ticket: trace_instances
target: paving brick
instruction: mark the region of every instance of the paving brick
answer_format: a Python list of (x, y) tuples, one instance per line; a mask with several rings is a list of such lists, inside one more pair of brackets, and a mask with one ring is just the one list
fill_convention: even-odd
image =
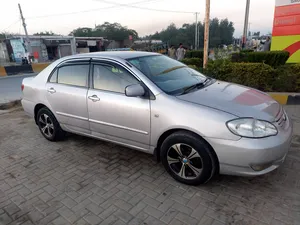
[(145, 197), (143, 200), (143, 202), (144, 202), (149, 205), (155, 208), (158, 208), (161, 204), (162, 203), (154, 199), (149, 197)]
[(176, 202), (172, 205), (172, 209), (173, 208), (180, 212), (187, 214), (191, 214), (193, 211), (192, 209), (188, 207), (177, 202)]
[(42, 201), (46, 202), (53, 198), (53, 197), (46, 192), (43, 192), (43, 193), (39, 195), (39, 197)]
[(159, 220), (154, 217), (150, 216), (148, 216), (144, 222), (144, 224), (158, 225), (162, 225), (162, 221)]
[(103, 211), (101, 214), (99, 214), (100, 217), (104, 219), (108, 217), (112, 214), (118, 210), (119, 209), (115, 206), (113, 205)]
[(69, 208), (72, 208), (78, 204), (78, 203), (71, 198), (69, 197), (65, 197), (67, 198), (64, 198), (61, 202), (66, 206)]
[(175, 209), (171, 208), (159, 219), (165, 223), (169, 224), (175, 217), (178, 213), (179, 212)]
[(62, 217), (59, 217), (55, 219), (52, 223), (54, 225), (62, 225), (71, 224), (69, 222)]
[(4, 224), (3, 225), (9, 224), (12, 220), (9, 216), (8, 214), (4, 213), (0, 215), (0, 221), (2, 224), (0, 225)]
[(128, 223), (133, 217), (131, 214), (121, 209), (117, 210), (114, 214), (115, 215), (124, 222)]
[(189, 225), (196, 225), (198, 224), (198, 220), (193, 218), (190, 216), (186, 214), (179, 212), (176, 216), (175, 218)]
[[(70, 135), (66, 141), (55, 143), (46, 141), (38, 131), (32, 119), (23, 116), (23, 111), (18, 111), (0, 116), (0, 225), (7, 223), (11, 225), (69, 224), (86, 225), (90, 223), (115, 225), (132, 224), (182, 224), (217, 225), (238, 224), (243, 225), (288, 224), (299, 225), (300, 217), (299, 209), (300, 201), (300, 178), (296, 175), (300, 170), (300, 122), (295, 122), (294, 136), (291, 148), (284, 164), (275, 171), (261, 177), (247, 178), (224, 176), (220, 176), (207, 184), (198, 186), (190, 186), (179, 183), (169, 176), (160, 163), (153, 162), (152, 156), (104, 142), (74, 135)], [(300, 107), (298, 111), (292, 112), (293, 121), (299, 121)]]
[(10, 204), (5, 207), (4, 208), (4, 209), (10, 216), (14, 214), (19, 211), (20, 211), (20, 209), (16, 204), (12, 203)]
[(85, 207), (85, 208), (91, 212), (96, 215), (98, 215), (103, 212), (104, 212), (104, 209), (100, 207), (94, 203), (90, 203), (90, 204)]
[(119, 220), (119, 218), (114, 215), (110, 215), (110, 216), (106, 218), (106, 219), (102, 221), (100, 225), (108, 225), (113, 224)]
[(46, 216), (38, 222), (40, 223), (38, 224), (47, 224), (51, 222), (57, 218), (58, 216), (59, 218), (59, 214), (56, 212), (54, 212)]
[(161, 212), (165, 212), (175, 203), (174, 201), (170, 199), (167, 199), (161, 203), (158, 208), (158, 210), (163, 211)]
[(57, 210), (58, 213), (67, 220), (71, 223), (74, 223), (77, 219), (77, 218), (76, 214), (72, 213), (74, 212), (68, 208), (64, 206), (64, 207), (61, 208)]
[(140, 202), (132, 208), (132, 209), (128, 212), (134, 216), (136, 215), (144, 209), (147, 205), (147, 204), (141, 201), (142, 202)]

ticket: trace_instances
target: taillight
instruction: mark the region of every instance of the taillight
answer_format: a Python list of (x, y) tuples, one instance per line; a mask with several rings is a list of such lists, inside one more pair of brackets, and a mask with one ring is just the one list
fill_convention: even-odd
[(23, 92), (24, 88), (24, 84), (21, 85), (21, 89)]

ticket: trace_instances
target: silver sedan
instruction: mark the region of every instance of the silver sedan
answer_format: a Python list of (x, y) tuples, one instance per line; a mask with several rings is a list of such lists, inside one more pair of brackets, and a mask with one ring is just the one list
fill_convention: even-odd
[(266, 94), (254, 89), (213, 79), (202, 74), (173, 59), (156, 53), (138, 52), (100, 52), (70, 56), (60, 59), (50, 65), (34, 78), (25, 78), (22, 85), (23, 95), (22, 104), (26, 113), (33, 117), (43, 136), (50, 141), (62, 140), (66, 132), (74, 133), (115, 143), (155, 155), (163, 164), (168, 173), (177, 180), (184, 183), (195, 185), (207, 182), (217, 173), (233, 175), (252, 176), (265, 174), (277, 168), (284, 160), (289, 149), (292, 135), (292, 123), (283, 108), (279, 104)]

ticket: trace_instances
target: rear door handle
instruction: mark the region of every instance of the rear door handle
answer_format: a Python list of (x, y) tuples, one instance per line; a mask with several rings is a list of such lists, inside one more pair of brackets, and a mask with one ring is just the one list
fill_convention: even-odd
[(48, 92), (52, 94), (56, 92), (57, 91), (53, 88), (49, 88), (48, 91)]
[(87, 97), (94, 102), (99, 101), (100, 101), (100, 99), (97, 95), (94, 95)]

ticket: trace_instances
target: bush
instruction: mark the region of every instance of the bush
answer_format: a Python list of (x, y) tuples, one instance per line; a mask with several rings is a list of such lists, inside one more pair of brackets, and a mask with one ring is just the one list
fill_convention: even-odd
[(193, 65), (199, 68), (199, 67), (203, 67), (203, 59), (201, 58), (183, 58), (185, 59), (181, 60), (181, 62), (187, 65)]
[(283, 92), (300, 92), (300, 64), (287, 64), (285, 65), (277, 68), (276, 70), (276, 74), (273, 85), (273, 89), (274, 91)]
[(203, 59), (203, 52), (204, 54), (203, 50), (190, 50), (192, 51), (187, 51), (185, 57), (188, 58), (198, 58)]
[(254, 52), (254, 50), (252, 49), (244, 49), (239, 52), (243, 53), (247, 53)]
[(274, 70), (271, 66), (261, 63), (233, 63), (227, 60), (217, 60), (212, 62), (209, 62), (207, 68), (204, 72), (207, 75), (217, 79), (239, 84), (265, 91), (271, 91), (274, 78)]
[(268, 52), (245, 52), (233, 53), (232, 56), (232, 62), (245, 62), (260, 63), (264, 63), (269, 65), (275, 68), (285, 64), (289, 57), (289, 53), (285, 51), (272, 51)]

